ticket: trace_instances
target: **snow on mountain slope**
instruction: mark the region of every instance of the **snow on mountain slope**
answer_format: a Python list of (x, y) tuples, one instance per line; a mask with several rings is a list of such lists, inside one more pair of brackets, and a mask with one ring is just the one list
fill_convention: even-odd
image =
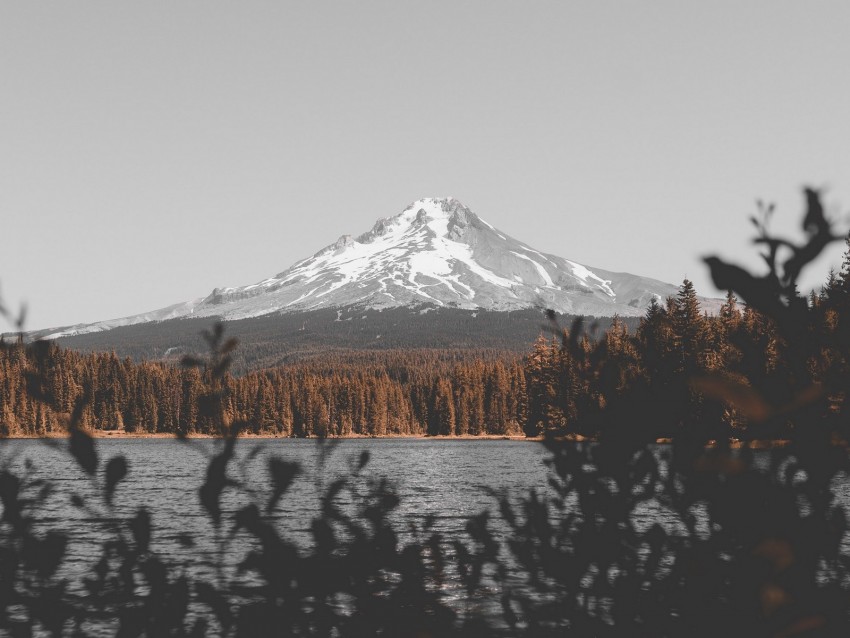
[(372, 230), (356, 238), (346, 235), (333, 244), (275, 276), (249, 286), (213, 290), (209, 296), (141, 315), (59, 330), (49, 336), (56, 337), (106, 330), (119, 326), (184, 317), (218, 317), (231, 320), (254, 317), (277, 312), (301, 311), (327, 307), (361, 306), (379, 308), (428, 304), (472, 309), (509, 310), (532, 307), (551, 308), (562, 313), (602, 316), (643, 314), (652, 297), (663, 299), (677, 292), (675, 286), (652, 279), (587, 267), (560, 257), (543, 254), (498, 231), (452, 197), (419, 199), (395, 217), (379, 219)]

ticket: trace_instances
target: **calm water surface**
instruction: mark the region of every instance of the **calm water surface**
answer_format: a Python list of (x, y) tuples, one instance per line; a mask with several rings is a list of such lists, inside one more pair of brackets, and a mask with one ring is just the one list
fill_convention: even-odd
[[(238, 441), (235, 461), (231, 462), (231, 476), (257, 492), (258, 502), (264, 503), (269, 491), (268, 458), (274, 456), (301, 464), (303, 470), (278, 507), (275, 519), (282, 536), (302, 545), (310, 544), (309, 523), (319, 510), (319, 493), (332, 481), (347, 474), (362, 451), (369, 451), (371, 459), (364, 474), (373, 477), (382, 476), (391, 480), (402, 502), (394, 516), (399, 530), (409, 529), (411, 523), (420, 527), (426, 518), (433, 518), (434, 528), (450, 537), (463, 533), (466, 518), (494, 506), (494, 499), (484, 488), (513, 491), (519, 496), (531, 488), (546, 489), (545, 447), (535, 442), (499, 440), (355, 439), (337, 441), (322, 463), (320, 445), (311, 440), (285, 439), (246, 439)], [(114, 512), (102, 506), (91, 479), (81, 471), (67, 450), (66, 441), (12, 440), (0, 441), (0, 461), (18, 473), (27, 472), (34, 478), (48, 479), (54, 487), (44, 507), (38, 510), (40, 524), (65, 528), (72, 537), (66, 570), (77, 575), (90, 569), (101, 553), (98, 541), (108, 518), (130, 517), (142, 506), (152, 513), (154, 532), (152, 547), (171, 563), (184, 566), (197, 574), (212, 571), (217, 554), (213, 526), (199, 504), (198, 494), (210, 456), (220, 450), (219, 440), (193, 440), (187, 443), (171, 439), (100, 439), (96, 442), (101, 464), (117, 454), (126, 457), (131, 471), (116, 491)], [(233, 512), (250, 502), (250, 495), (229, 487), (222, 498), (223, 510)], [(190, 552), (179, 544), (179, 536), (186, 533), (193, 535), (197, 544)], [(77, 508), (70, 503), (73, 495), (80, 495), (89, 507)], [(251, 539), (236, 536), (234, 549), (239, 550)], [(224, 559), (238, 561), (245, 553), (233, 550)], [(351, 496), (344, 494), (339, 498), (343, 507), (350, 504)]]
[[(364, 450), (372, 456), (363, 476), (389, 478), (402, 502), (393, 517), (402, 542), (429, 518), (447, 540), (463, 537), (467, 518), (486, 509), (496, 510), (492, 491), (506, 490), (519, 499), (531, 490), (548, 491), (545, 447), (536, 442), (497, 440), (348, 439), (321, 446), (315, 441), (290, 439), (245, 439), (238, 442), (231, 473), (247, 490), (228, 488), (223, 495), (224, 520), (254, 499), (262, 506), (270, 493), (268, 459), (272, 456), (300, 464), (303, 470), (276, 510), (274, 521), (282, 537), (305, 547), (311, 543), (310, 523), (320, 510), (320, 493), (333, 481), (348, 474)], [(101, 504), (98, 487), (85, 475), (68, 452), (66, 441), (0, 440), (0, 464), (34, 481), (45, 479), (53, 486), (45, 505), (37, 511), (39, 526), (59, 528), (72, 536), (63, 574), (71, 581), (70, 589), (80, 593), (81, 578), (87, 575), (101, 555), (101, 541), (109, 537), (110, 520), (132, 517), (140, 507), (146, 507), (153, 517), (153, 549), (172, 566), (200, 579), (217, 578), (216, 563), (223, 562), (227, 580), (250, 581), (251, 576), (235, 569), (255, 541), (224, 526), (221, 533), (231, 539), (224, 554), (218, 555), (215, 531), (197, 496), (210, 458), (222, 448), (219, 440), (181, 442), (171, 439), (99, 439), (97, 445), (101, 470), (107, 459), (121, 454), (127, 459), (131, 472), (117, 488), (114, 510)], [(659, 522), (668, 527), (680, 525), (675, 516), (656, 503), (647, 503), (632, 515), (637, 529)], [(834, 486), (838, 503), (847, 510), (850, 503), (850, 480), (843, 476)], [(464, 599), (459, 581), (448, 578), (447, 599)], [(498, 604), (484, 599), (481, 609), (496, 618), (500, 615)], [(337, 500), (342, 508), (350, 508), (357, 497), (344, 492)], [(496, 515), (491, 522), (496, 536), (508, 532)], [(193, 536), (196, 544), (188, 549), (179, 542), (184, 533)], [(74, 507), (73, 496), (83, 497), (87, 507)], [(844, 537), (844, 550), (850, 553), (850, 533)], [(362, 492), (366, 490), (366, 478), (357, 483)], [(757, 454), (767, 461), (769, 452)]]

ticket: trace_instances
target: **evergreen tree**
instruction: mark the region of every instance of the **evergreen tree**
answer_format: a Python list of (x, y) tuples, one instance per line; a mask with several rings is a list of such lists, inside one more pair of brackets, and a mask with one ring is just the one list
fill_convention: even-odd
[(681, 285), (676, 299), (672, 316), (672, 324), (676, 339), (676, 344), (679, 351), (681, 371), (692, 375), (697, 369), (704, 335), (705, 325), (696, 292), (692, 282), (686, 278)]

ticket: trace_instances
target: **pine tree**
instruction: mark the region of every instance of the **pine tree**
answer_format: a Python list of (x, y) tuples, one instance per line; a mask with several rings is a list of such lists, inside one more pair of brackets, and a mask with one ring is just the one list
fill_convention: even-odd
[(672, 323), (680, 358), (680, 370), (688, 374), (694, 373), (698, 367), (705, 327), (705, 322), (701, 312), (696, 292), (692, 282), (685, 277), (676, 298), (672, 319)]
[(676, 364), (674, 360), (675, 348), (675, 336), (673, 331), (670, 311), (675, 305), (672, 298), (667, 299), (667, 308), (662, 306), (653, 297), (644, 317), (640, 322), (637, 332), (642, 368), (649, 381), (656, 383), (661, 383), (670, 377)]

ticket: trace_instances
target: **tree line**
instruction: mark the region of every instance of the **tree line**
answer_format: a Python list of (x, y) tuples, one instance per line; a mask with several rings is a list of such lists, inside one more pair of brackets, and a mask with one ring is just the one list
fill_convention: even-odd
[[(473, 357), (453, 351), (401, 350), (350, 354), (328, 354), (316, 359), (239, 376), (226, 375), (222, 381), (220, 413), (224, 421), (250, 423), (245, 432), (286, 436), (341, 436), (522, 434), (526, 418), (525, 373), (520, 359), (495, 353), (479, 352)], [(179, 433), (218, 434), (216, 421), (204, 415), (204, 397), (210, 393), (211, 379), (201, 370), (158, 362), (135, 363), (128, 358), (120, 359), (113, 353), (81, 353), (59, 347), (50, 341), (36, 345), (6, 344), (0, 350), (0, 426), (2, 435), (41, 435), (62, 431), (76, 404), (83, 406), (79, 421), (82, 428), (140, 433)]]

